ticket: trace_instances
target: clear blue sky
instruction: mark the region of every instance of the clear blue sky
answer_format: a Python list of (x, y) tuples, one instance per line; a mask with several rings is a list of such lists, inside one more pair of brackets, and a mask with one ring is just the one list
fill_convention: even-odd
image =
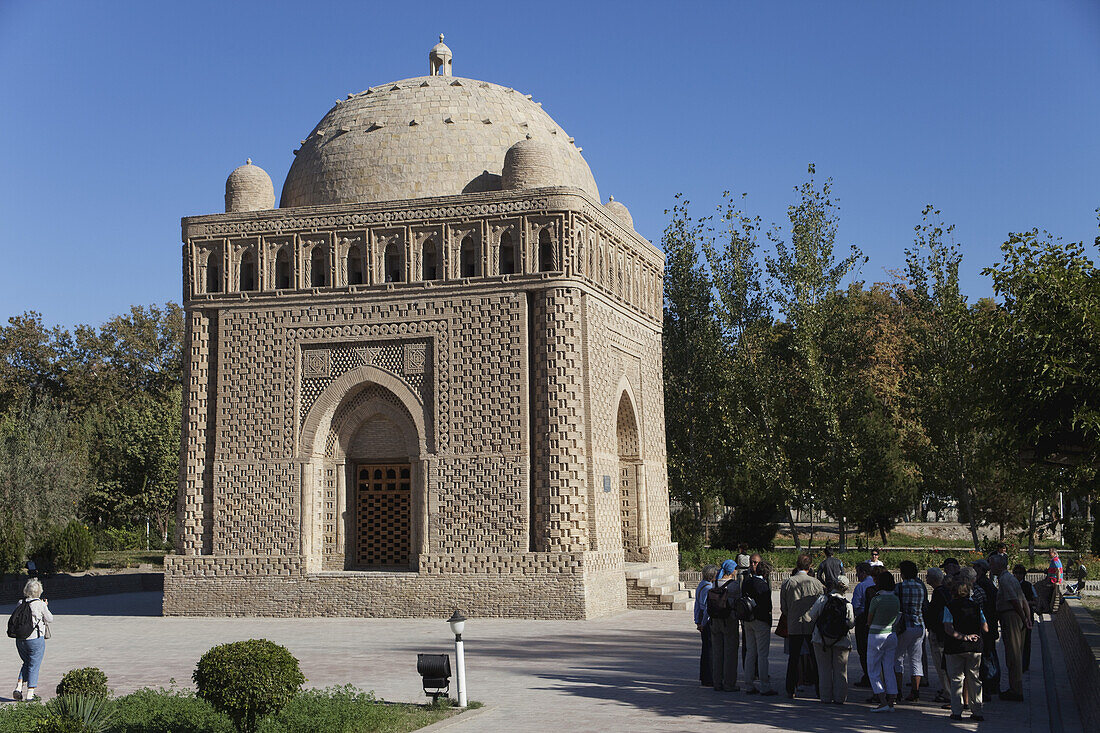
[(427, 52), (442, 31), (455, 55), (455, 74), (502, 83), (531, 94), (581, 145), (601, 190), (628, 204), (640, 233), (658, 242), (674, 194), (681, 190), (705, 212), (725, 189), (750, 193), (749, 205), (769, 221), (781, 221), (809, 162), (832, 178), (841, 203), (841, 241), (857, 243), (870, 257), (865, 279), (885, 279), (883, 268), (899, 267), (924, 203), (940, 206), (964, 248), (964, 288), (975, 297), (991, 293), (979, 269), (995, 261), (1007, 232), (1039, 226), (1075, 242), (1098, 234), (1094, 210), (1100, 203), (1100, 2), (927, 2), (499, 3), (161, 2), (0, 0), (0, 318), (35, 309), (51, 324), (97, 323), (134, 305), (180, 299), (180, 216), (223, 211), (224, 178), (248, 156), (268, 170), (279, 193), (295, 147), (337, 99), (376, 84), (425, 73)]

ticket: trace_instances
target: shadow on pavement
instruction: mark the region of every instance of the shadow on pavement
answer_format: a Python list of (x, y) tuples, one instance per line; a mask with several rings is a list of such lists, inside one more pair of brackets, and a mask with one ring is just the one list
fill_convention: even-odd
[[(134, 616), (157, 617), (162, 616), (162, 592), (123, 593), (73, 598), (50, 599), (47, 586), (44, 596), (49, 602), (50, 611), (56, 615), (115, 616)], [(8, 615), (15, 609), (15, 604), (0, 606), (0, 614)]]
[[(954, 724), (945, 713), (925, 702), (924, 707), (901, 706), (892, 714), (871, 714), (869, 705), (863, 704), (870, 691), (852, 686), (846, 706), (825, 705), (812, 698), (787, 699), (782, 689), (787, 657), (773, 647), (770, 665), (772, 681), (780, 696), (763, 698), (739, 692), (718, 692), (698, 685), (698, 636), (639, 630), (601, 634), (601, 639), (533, 638), (514, 644), (490, 639), (470, 644), (467, 654), (486, 658), (480, 666), (492, 666), (496, 660), (518, 674), (528, 674), (546, 682), (544, 689), (596, 700), (622, 704), (665, 720), (653, 725), (662, 729), (686, 718), (720, 723), (755, 724), (811, 733), (835, 733), (839, 730), (926, 731), (974, 730), (973, 723)], [(550, 666), (565, 672), (550, 672)]]

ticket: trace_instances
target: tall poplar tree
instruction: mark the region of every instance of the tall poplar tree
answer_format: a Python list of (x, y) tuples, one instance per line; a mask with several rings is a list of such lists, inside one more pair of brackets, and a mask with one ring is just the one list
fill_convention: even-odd
[(707, 236), (708, 220), (694, 220), (688, 212), (689, 202), (679, 197), (671, 213), (671, 220), (662, 237), (665, 254), (663, 361), (666, 414), (671, 416), (666, 425), (666, 439), (670, 497), (693, 511), (699, 538), (705, 542), (714, 508), (729, 478), (723, 436), (725, 421), (722, 405), (726, 376), (720, 331), (713, 310), (712, 287), (700, 260), (700, 240)]

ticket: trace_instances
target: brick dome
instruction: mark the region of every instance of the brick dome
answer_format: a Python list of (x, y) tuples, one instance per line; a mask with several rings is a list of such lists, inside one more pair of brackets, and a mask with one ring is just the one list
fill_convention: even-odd
[(502, 189), (510, 190), (545, 187), (557, 185), (558, 174), (554, 164), (553, 145), (544, 140), (537, 140), (529, 136), (510, 147), (505, 154), (502, 178)]
[(376, 86), (339, 102), (329, 111), (301, 145), (283, 186), (281, 207), (403, 200), (502, 189), (502, 174), (507, 150), (530, 135), (539, 141), (548, 174), (539, 178), (540, 185), (579, 187), (599, 201), (599, 192), (589, 167), (567, 133), (528, 96), (494, 83), (434, 74)]
[(604, 206), (607, 213), (629, 229), (633, 230), (633, 220), (628, 208), (612, 196)]
[(273, 209), (275, 205), (273, 185), (269, 175), (260, 167), (252, 164), (251, 158), (245, 164), (238, 167), (227, 178), (225, 190), (225, 212), (238, 212)]

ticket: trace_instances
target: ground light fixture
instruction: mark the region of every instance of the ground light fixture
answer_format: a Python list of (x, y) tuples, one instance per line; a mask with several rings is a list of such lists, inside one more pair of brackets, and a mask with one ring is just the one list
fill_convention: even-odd
[(465, 680), (464, 657), (464, 652), (462, 634), (467, 619), (456, 609), (448, 621), (452, 632), (455, 636), (457, 673), (458, 699), (458, 705), (464, 709), (467, 705), (467, 693)]
[(451, 673), (449, 655), (445, 654), (427, 654), (419, 653), (417, 657), (417, 672), (422, 678), (424, 692), (435, 701), (440, 697), (449, 693), (449, 684)]

